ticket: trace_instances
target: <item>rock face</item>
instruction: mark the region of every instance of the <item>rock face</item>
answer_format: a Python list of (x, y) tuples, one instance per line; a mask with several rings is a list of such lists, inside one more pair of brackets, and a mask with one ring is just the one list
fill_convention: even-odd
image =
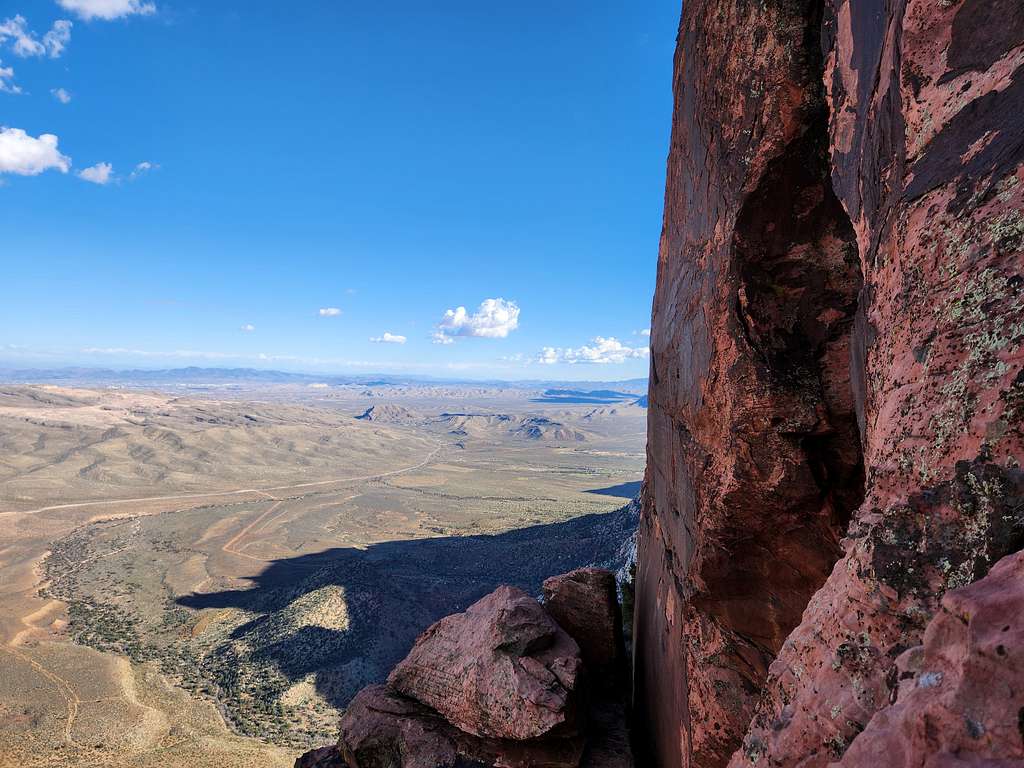
[[(993, 563), (1024, 544), (1022, 449), (1024, 306), (1024, 168), (1024, 4), (1010, 0), (789, 0), (756, 4), (741, 0), (692, 0), (684, 5), (674, 79), (675, 105), (652, 331), (647, 485), (639, 537), (634, 647), (638, 718), (661, 768), (680, 766), (822, 766), (841, 758), (896, 691), (901, 653), (919, 644), (945, 593), (983, 578)], [(1016, 709), (990, 728), (1016, 727)]]
[(550, 737), (525, 741), (481, 739), (461, 731), (428, 707), (397, 694), (384, 685), (365, 688), (351, 702), (341, 722), (339, 749), (346, 764), (353, 768), (461, 768), (465, 766), (515, 766), (545, 768), (575, 768), (580, 762), (583, 744), (580, 737)]
[[(297, 768), (342, 765), (354, 768), (632, 768), (633, 763), (627, 728), (622, 654), (585, 670), (575, 640), (532, 598), (512, 587), (501, 587), (462, 613), (446, 617), (424, 632), (407, 658), (396, 667), (385, 686), (368, 686), (353, 699), (342, 718), (338, 747), (307, 752), (296, 764)], [(617, 605), (607, 606), (608, 585), (615, 600), (615, 577), (609, 570), (585, 569), (551, 580), (553, 596), (565, 598), (570, 583), (579, 604), (571, 617), (617, 615)], [(614, 625), (584, 627), (579, 635), (596, 649), (620, 648), (621, 629)]]
[(620, 612), (617, 595), (616, 577), (610, 571), (596, 568), (582, 568), (569, 573), (548, 578), (543, 585), (545, 611), (578, 643), (584, 662), (589, 669), (602, 669), (621, 661), (624, 655)]
[(854, 740), (840, 762), (842, 768), (875, 768), (884, 764), (916, 768), (928, 765), (977, 765), (983, 759), (1020, 765), (1024, 758), (1024, 724), (1020, 719), (1024, 709), (1024, 552), (1003, 558), (982, 581), (945, 594), (941, 609), (925, 630), (924, 644), (904, 652), (896, 662), (898, 687), (891, 692), (896, 703), (876, 713), (861, 736)]
[(391, 689), (430, 706), (458, 728), (476, 736), (521, 740), (539, 737), (557, 728), (572, 729), (576, 714), (576, 693), (582, 670), (579, 647), (533, 599), (517, 588), (504, 586), (469, 607), (465, 613), (448, 616), (431, 626), (421, 635), (407, 658), (398, 664), (387, 679)]

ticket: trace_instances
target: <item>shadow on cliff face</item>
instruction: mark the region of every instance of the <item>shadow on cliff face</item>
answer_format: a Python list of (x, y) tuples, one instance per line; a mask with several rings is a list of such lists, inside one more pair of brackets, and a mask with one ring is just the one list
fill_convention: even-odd
[(394, 664), (406, 655), (419, 633), (438, 618), (463, 609), (501, 584), (511, 584), (539, 596), (544, 578), (589, 564), (617, 567), (620, 549), (637, 525), (637, 505), (630, 505), (612, 513), (586, 516), (560, 523), (539, 525), (500, 534), (384, 542), (364, 549), (342, 548), (272, 562), (249, 589), (184, 596), (177, 603), (192, 609), (241, 609), (251, 617), (203, 650), (202, 675), (217, 683), (228, 711), (244, 732), (251, 700), (277, 702), (291, 685), (312, 675), (317, 693), (333, 706), (341, 709), (362, 686), (382, 680)]

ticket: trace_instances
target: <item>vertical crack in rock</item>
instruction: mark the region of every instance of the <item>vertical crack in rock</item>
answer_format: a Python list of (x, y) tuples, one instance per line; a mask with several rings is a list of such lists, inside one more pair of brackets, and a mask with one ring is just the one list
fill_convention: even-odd
[[(917, 657), (931, 620), (941, 626), (944, 599), (984, 577), (994, 563), (1019, 547), (1024, 527), (1024, 431), (1013, 393), (1024, 363), (1024, 281), (1021, 276), (1024, 191), (1024, 142), (1019, 131), (1024, 97), (1024, 10), (1019, 2), (996, 0), (830, 0), (824, 27), (833, 187), (851, 217), (861, 251), (865, 282), (856, 319), (854, 385), (865, 459), (866, 497), (851, 519), (844, 554), (776, 655), (742, 746), (731, 758), (731, 767), (839, 764), (855, 768), (892, 760), (908, 764), (1019, 762), (1024, 756), (1013, 716), (1024, 700), (1006, 681), (1013, 678), (1012, 667), (1001, 667), (998, 679), (973, 661), (938, 686), (934, 667), (919, 670), (922, 694), (909, 695), (905, 663)], [(906, 717), (901, 745), (879, 735), (918, 699), (930, 702)], [(960, 720), (964, 739), (943, 724)]]
[[(827, 114), (822, 101), (812, 116), (807, 132), (770, 165), (757, 189), (747, 199), (738, 216), (733, 239), (735, 267), (740, 277), (737, 311), (746, 338), (762, 365), (759, 374), (778, 400), (796, 400), (801, 417), (787, 424), (783, 416), (775, 416), (775, 425), (803, 452), (809, 475), (800, 489), (794, 489), (787, 503), (791, 510), (802, 510), (808, 518), (822, 517), (822, 524), (841, 536), (852, 514), (864, 497), (864, 468), (850, 376), (851, 332), (863, 281), (853, 228), (828, 179), (827, 148)], [(830, 547), (833, 559), (838, 559), (838, 547)]]
[(639, 714), (660, 766), (722, 766), (739, 746), (774, 657), (842, 553), (839, 542), (864, 495), (864, 465), (851, 370), (851, 338), (863, 283), (855, 229), (832, 187), (821, 39), (822, 0), (781, 0), (761, 4), (696, 0), (684, 8), (677, 55), (676, 104), (666, 194), (666, 208), (652, 325), (648, 490), (640, 530), (635, 669)]

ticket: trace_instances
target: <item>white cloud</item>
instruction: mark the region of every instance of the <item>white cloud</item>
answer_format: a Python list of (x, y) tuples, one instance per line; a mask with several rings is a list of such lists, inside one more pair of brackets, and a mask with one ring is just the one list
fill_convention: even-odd
[(336, 317), (342, 315), (342, 309), (335, 307), (327, 307), (325, 308), (320, 308), (318, 311), (319, 316), (324, 317)]
[(71, 165), (71, 158), (61, 154), (58, 148), (58, 137), (52, 134), (42, 134), (38, 137), (32, 137), (21, 129), (0, 126), (0, 173), (12, 173), (20, 175), (37, 175), (48, 169), (56, 169), (66, 174)]
[(129, 180), (133, 181), (152, 170), (157, 170), (161, 167), (159, 165), (148, 161), (144, 161), (137, 164), (136, 165), (129, 175)]
[(447, 345), (454, 344), (454, 339), (440, 331), (437, 331), (432, 334), (432, 341), (434, 344)]
[(100, 19), (109, 20), (125, 17), (131, 15), (147, 15), (155, 13), (156, 8), (153, 3), (140, 0), (57, 0), (60, 6), (76, 14), (84, 20)]
[(11, 48), (18, 55), (23, 57), (43, 55), (46, 51), (45, 47), (28, 28), (26, 19), (19, 15), (3, 20), (0, 24), (0, 43), (6, 43), (10, 41)]
[(406, 336), (402, 335), (392, 334), (389, 332), (385, 332), (382, 336), (376, 337), (372, 337), (368, 340), (372, 341), (370, 342), (379, 343), (405, 344), (407, 340)]
[(564, 363), (571, 364), (583, 363), (588, 364), (598, 364), (621, 363), (631, 359), (638, 359), (647, 357), (649, 353), (648, 347), (631, 347), (624, 345), (613, 337), (597, 337), (592, 339), (591, 344), (582, 346), (578, 348), (564, 348), (544, 347), (537, 358), (537, 362), (544, 364)]
[(9, 43), (15, 54), (22, 57), (39, 56), (47, 55), (53, 58), (59, 57), (70, 40), (72, 24), (69, 20), (56, 20), (51, 28), (40, 40), (35, 33), (29, 29), (25, 18), (19, 15), (0, 21), (0, 44)]
[(15, 94), (19, 94), (23, 91), (19, 86), (12, 82), (15, 74), (13, 68), (0, 66), (0, 92)]
[(114, 180), (112, 164), (101, 162), (78, 172), (78, 176), (82, 179), (98, 185), (105, 185)]
[(250, 323), (247, 323), (242, 325), (240, 329), (244, 332), (254, 332), (256, 329), (254, 325)]
[(469, 314), (465, 307), (461, 306), (454, 310), (447, 309), (434, 335), (435, 343), (447, 344), (452, 342), (453, 337), (462, 336), (489, 338), (506, 338), (510, 332), (518, 327), (520, 309), (514, 301), (507, 301), (502, 298), (485, 299), (474, 314)]
[(70, 92), (63, 88), (51, 89), (51, 93), (54, 97), (56, 99), (63, 104), (68, 104), (72, 99)]
[(71, 34), (72, 22), (65, 20), (56, 20), (50, 31), (45, 34), (42, 42), (48, 54), (51, 58), (57, 58), (62, 54), (66, 46), (70, 42)]
[(644, 336), (646, 337), (650, 337), (651, 333), (650, 327), (645, 329), (638, 331), (638, 335)]

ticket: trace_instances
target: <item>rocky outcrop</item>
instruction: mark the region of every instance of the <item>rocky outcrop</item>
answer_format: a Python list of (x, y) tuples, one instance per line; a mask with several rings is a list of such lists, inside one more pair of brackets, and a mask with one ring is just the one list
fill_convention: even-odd
[[(759, 3), (736, 0), (693, 0), (684, 6), (674, 80), (675, 104), (652, 331), (647, 489), (639, 536), (634, 650), (638, 716), (660, 766), (821, 766), (841, 758), (897, 693), (898, 657), (918, 644), (947, 591), (971, 584), (1024, 541), (1022, 434), (1024, 311), (1024, 184), (1024, 5), (1003, 0), (799, 0)], [(994, 728), (1017, 727), (1015, 710)]]
[(607, 668), (623, 659), (622, 619), (617, 596), (616, 576), (609, 571), (597, 568), (584, 568), (549, 578), (543, 583), (544, 609), (578, 644), (584, 662), (589, 669), (599, 670)]
[[(621, 649), (621, 628), (609, 624), (560, 626), (537, 601), (513, 587), (501, 587), (463, 612), (442, 619), (423, 633), (408, 657), (394, 669), (386, 686), (369, 686), (356, 695), (342, 718), (338, 746), (309, 752), (296, 763), (297, 768), (343, 765), (353, 768), (576, 768), (630, 768), (633, 764), (627, 727), (622, 653), (600, 660), (602, 664), (584, 668), (577, 639), (592, 650)], [(561, 602), (571, 589), (578, 603), (570, 617), (617, 615), (615, 600), (615, 577), (609, 570), (585, 569), (548, 581), (552, 596)]]
[(977, 765), (987, 759), (989, 765), (1020, 765), (1024, 760), (1024, 552), (1001, 559), (985, 578), (969, 586), (946, 593), (940, 610), (925, 631), (923, 645), (907, 650), (896, 660), (896, 686), (891, 692), (892, 705), (877, 712), (840, 760), (841, 768), (876, 768), (885, 764), (921, 768), (927, 765)]
[(579, 765), (584, 742), (578, 735), (567, 737), (552, 736), (524, 741), (479, 738), (458, 729), (429, 707), (400, 695), (388, 687), (377, 685), (362, 690), (349, 705), (341, 722), (339, 749), (345, 764), (351, 768), (460, 768), (464, 766), (520, 766), (524, 768), (574, 768)]
[(466, 612), (445, 617), (424, 631), (407, 657), (389, 675), (388, 684), (395, 691), (432, 707), (454, 726), (473, 735), (492, 738), (524, 740), (539, 737), (557, 728), (572, 729), (575, 725), (577, 692), (582, 671), (579, 647), (533, 598), (516, 588), (503, 586), (468, 608)]

